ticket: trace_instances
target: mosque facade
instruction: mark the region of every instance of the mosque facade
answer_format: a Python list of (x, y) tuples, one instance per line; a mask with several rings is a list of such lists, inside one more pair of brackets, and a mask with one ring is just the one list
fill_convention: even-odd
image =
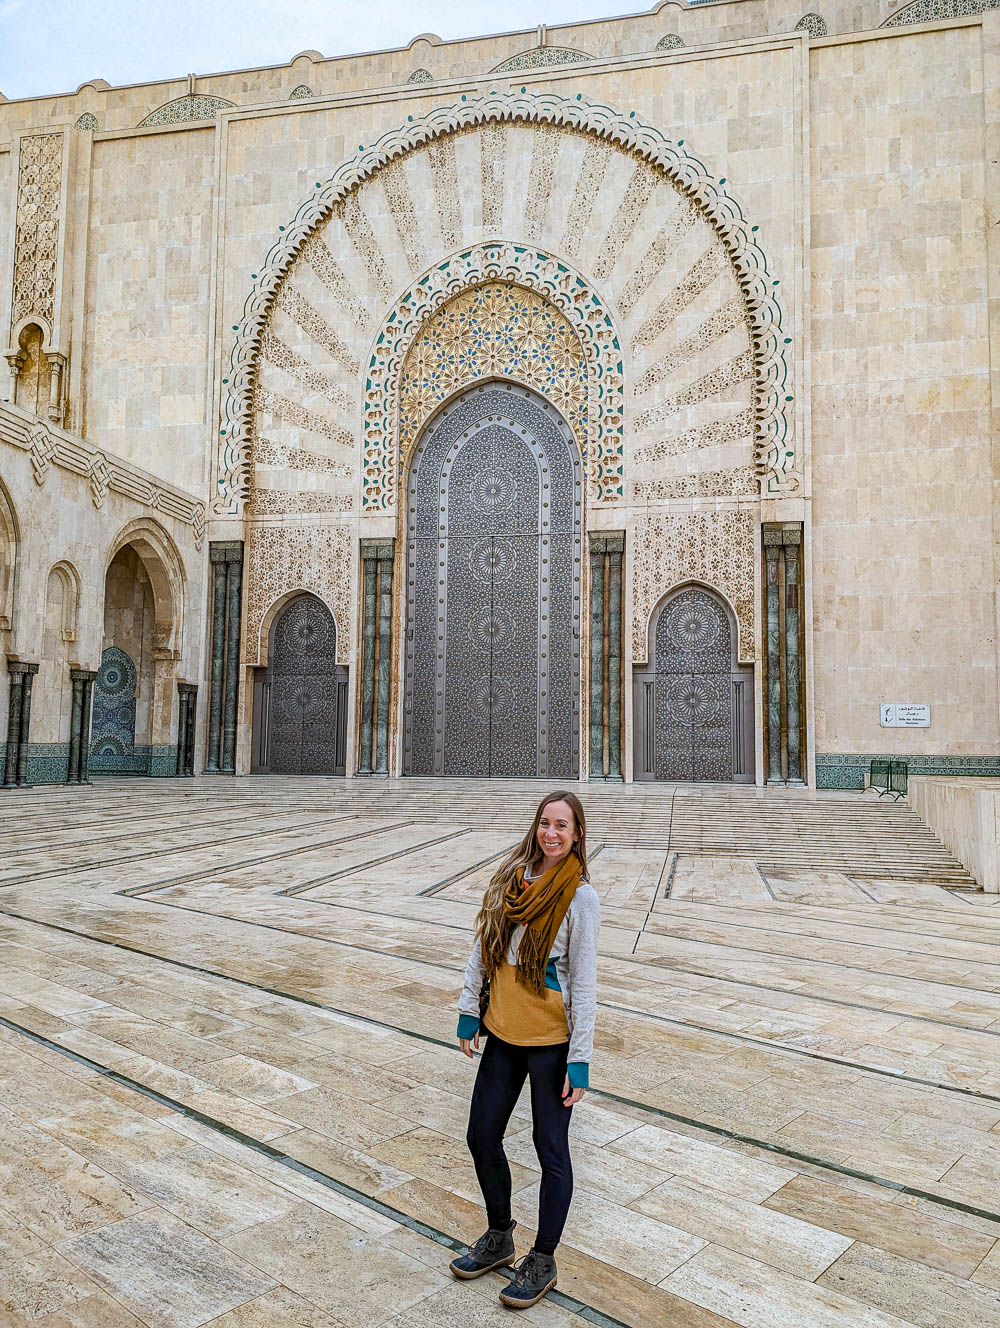
[(997, 615), (996, 367), (999, 363), (1000, 16), (993, 0), (836, 0), (808, 14), (784, 0), (669, 1), (638, 15), (452, 42), (424, 34), (400, 49), (330, 59), (309, 50), (284, 65), (118, 88), (96, 79), (69, 93), (0, 104), (0, 552), (0, 705), (3, 784), (81, 782), (100, 774), (418, 776), (741, 782), (859, 789), (875, 756), (927, 773), (1000, 775)]

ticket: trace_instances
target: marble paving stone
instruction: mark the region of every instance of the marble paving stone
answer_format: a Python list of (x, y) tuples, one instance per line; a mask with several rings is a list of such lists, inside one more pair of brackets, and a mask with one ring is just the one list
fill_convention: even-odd
[(337, 1318), (305, 1299), (292, 1293), (285, 1288), (280, 1287), (239, 1306), (210, 1321), (206, 1328), (349, 1328), (348, 1321)]
[(783, 1214), (770, 1214), (759, 1205), (713, 1191), (677, 1177), (668, 1181), (631, 1202), (630, 1207), (647, 1215), (801, 1277), (813, 1280), (849, 1248), (851, 1238)]
[(59, 1251), (152, 1328), (194, 1328), (274, 1287), (278, 1282), (165, 1212), (139, 1215), (63, 1243)]
[[(707, 1242), (667, 1223), (647, 1216), (593, 1194), (576, 1192), (571, 1206), (567, 1242), (582, 1252), (611, 1263), (651, 1283), (660, 1283), (671, 1272), (706, 1246)], [(538, 1186), (534, 1185), (515, 1194), (511, 1210), (517, 1220), (534, 1225), (537, 1216)]]
[(968, 1328), (1000, 1323), (1000, 1292), (957, 1277), (950, 1273), (917, 1264), (893, 1254), (856, 1242), (839, 1260), (818, 1279), (819, 1283), (862, 1300), (921, 1328)]
[(918, 1221), (873, 1186), (865, 1193), (812, 1176), (796, 1176), (764, 1200), (764, 1206), (842, 1233), (856, 1240), (961, 1277), (978, 1276), (994, 1243), (992, 1236), (970, 1230), (954, 1221), (946, 1220), (947, 1210), (940, 1210), (939, 1216), (925, 1211)]
[(907, 1321), (864, 1304), (854, 1298), (790, 1275), (734, 1252), (712, 1245), (697, 1254), (676, 1272), (666, 1278), (663, 1284), (675, 1293), (731, 1319), (744, 1328), (826, 1328), (840, 1328), (848, 1323), (853, 1328), (909, 1328)]
[(365, 1234), (311, 1205), (303, 1205), (284, 1217), (251, 1228), (227, 1240), (226, 1245), (281, 1281), (291, 1290), (359, 1328), (372, 1328), (393, 1314), (401, 1313), (452, 1282), (445, 1263), (440, 1273), (382, 1240)]
[(219, 1239), (254, 1224), (288, 1212), (298, 1201), (291, 1194), (261, 1180), (245, 1169), (227, 1162), (203, 1148), (192, 1148), (165, 1159), (136, 1164), (127, 1169), (128, 1178), (135, 1189), (206, 1235)]
[(149, 1206), (149, 1201), (134, 1189), (123, 1184), (80, 1155), (66, 1148), (55, 1146), (29, 1159), (21, 1159), (12, 1163), (0, 1162), (0, 1206), (51, 1245), (55, 1245), (72, 1235), (85, 1233), (132, 1215)]
[(289, 1156), (324, 1173), (332, 1176), (370, 1195), (374, 1195), (412, 1179), (408, 1173), (334, 1139), (307, 1129), (302, 1129), (282, 1139), (282, 1149)]
[(248, 1056), (236, 1055), (203, 1067), (201, 1073), (216, 1087), (259, 1104), (263, 1105), (317, 1086), (317, 1082)]

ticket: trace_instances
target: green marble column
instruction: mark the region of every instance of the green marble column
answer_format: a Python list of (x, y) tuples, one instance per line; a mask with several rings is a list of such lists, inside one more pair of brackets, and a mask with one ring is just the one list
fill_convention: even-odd
[(210, 544), (210, 563), (213, 569), (211, 663), (207, 756), (205, 769), (207, 773), (234, 773), (239, 691), (239, 657), (242, 601), (242, 581), (244, 546), (242, 541), (221, 541)]
[(210, 693), (206, 772), (219, 773), (221, 746), (224, 679), (225, 644), (226, 564), (223, 550), (224, 546), (212, 544), (210, 548), (210, 562), (212, 570)]
[(194, 776), (194, 741), (196, 704), (198, 687), (195, 683), (178, 682), (179, 708), (177, 751), (177, 767), (176, 772), (178, 776)]
[(67, 776), (66, 782), (70, 784), (88, 783), (88, 759), (90, 735), (90, 702), (94, 680), (97, 676), (95, 671), (82, 669), (70, 669), (72, 689), (71, 722)]
[(801, 783), (803, 779), (803, 766), (801, 746), (800, 627), (801, 530), (785, 531), (785, 592), (784, 639), (785, 649), (787, 778), (790, 783)]
[(243, 548), (240, 542), (237, 556), (231, 556), (227, 562), (226, 643), (225, 676), (221, 770), (226, 773), (235, 773), (235, 752), (238, 711), (239, 657), (241, 629)]
[(802, 718), (804, 691), (804, 663), (802, 647), (802, 525), (795, 522), (766, 523), (762, 528), (764, 562), (765, 640), (764, 663), (766, 709), (765, 734), (767, 783), (803, 783), (804, 737)]
[(82, 682), (80, 727), (81, 745), (79, 761), (79, 782), (85, 784), (89, 783), (89, 759), (91, 739), (91, 727), (93, 694), (97, 672), (88, 670)]
[(623, 624), (622, 617), (625, 532), (594, 532), (590, 539), (591, 610), (590, 637), (590, 760), (589, 777), (593, 780), (622, 780), (622, 646)]
[(361, 716), (358, 773), (364, 775), (387, 776), (389, 752), (392, 645), (392, 611), (395, 540), (391, 538), (361, 539), (363, 625), (362, 629), (361, 690)]
[(604, 702), (605, 688), (605, 556), (602, 537), (591, 536), (590, 550), (591, 600), (590, 666), (590, 744), (589, 773), (591, 779), (603, 779), (605, 775), (604, 745), (605, 725)]
[(28, 747), (30, 723), (31, 693), (33, 678), (39, 668), (38, 664), (8, 659), (7, 663), (9, 678), (8, 728), (3, 786), (25, 786), (28, 782)]

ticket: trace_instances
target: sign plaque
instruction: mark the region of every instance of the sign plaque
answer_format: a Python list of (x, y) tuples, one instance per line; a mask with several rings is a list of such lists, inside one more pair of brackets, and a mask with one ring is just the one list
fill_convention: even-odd
[(880, 723), (881, 727), (902, 728), (929, 728), (931, 721), (929, 704), (893, 703), (880, 705)]

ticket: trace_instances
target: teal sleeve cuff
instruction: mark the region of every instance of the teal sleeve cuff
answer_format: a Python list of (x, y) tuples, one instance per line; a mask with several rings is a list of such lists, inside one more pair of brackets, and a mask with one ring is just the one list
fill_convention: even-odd
[(466, 1014), (461, 1014), (458, 1021), (457, 1036), (460, 1039), (472, 1040), (480, 1030), (480, 1021), (478, 1017)]
[(569, 1081), (571, 1088), (589, 1088), (589, 1064), (585, 1062), (569, 1063), (567, 1069)]

